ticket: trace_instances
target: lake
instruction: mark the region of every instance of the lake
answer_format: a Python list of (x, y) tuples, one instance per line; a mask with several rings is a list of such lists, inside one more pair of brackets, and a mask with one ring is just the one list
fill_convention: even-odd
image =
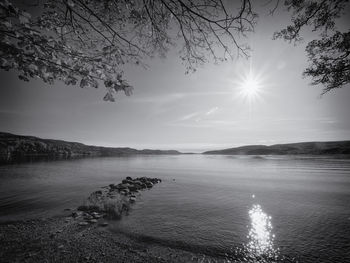
[(143, 191), (129, 213), (119, 221), (111, 222), (109, 229), (117, 234), (121, 233), (142, 241), (217, 256), (226, 255), (228, 259), (242, 259), (254, 254), (258, 259), (262, 255), (288, 262), (350, 262), (350, 159), (307, 156), (226, 156), (193, 154), (195, 155), (173, 155), (91, 158), (85, 159), (27, 163), (0, 166), (0, 222), (60, 215), (65, 208), (74, 208), (82, 204), (90, 193), (112, 183), (117, 183), (127, 176), (136, 177), (144, 176), (161, 178), (162, 182), (151, 189)]

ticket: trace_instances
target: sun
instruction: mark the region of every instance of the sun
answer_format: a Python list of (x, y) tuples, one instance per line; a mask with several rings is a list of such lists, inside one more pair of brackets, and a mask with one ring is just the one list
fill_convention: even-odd
[(249, 111), (252, 111), (254, 104), (259, 104), (265, 101), (265, 96), (269, 94), (269, 89), (271, 86), (269, 72), (267, 72), (265, 67), (258, 68), (260, 69), (255, 71), (250, 61), (250, 65), (242, 64), (235, 68), (233, 76), (227, 81), (229, 81), (233, 99), (245, 104), (249, 106)]
[(261, 82), (257, 76), (253, 76), (255, 75), (251, 72), (249, 72), (244, 78), (240, 84), (239, 85), (240, 95), (245, 98), (249, 100), (252, 100), (258, 97), (260, 92), (261, 92), (262, 85)]

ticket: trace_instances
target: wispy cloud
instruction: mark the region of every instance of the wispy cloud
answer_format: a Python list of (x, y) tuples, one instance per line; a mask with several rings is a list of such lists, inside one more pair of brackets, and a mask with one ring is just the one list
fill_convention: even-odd
[(224, 116), (217, 116), (217, 114), (220, 109), (218, 106), (210, 108), (207, 110), (198, 111), (189, 113), (182, 116), (177, 119), (168, 122), (167, 125), (172, 126), (186, 127), (199, 128), (210, 128), (227, 129), (231, 129), (237, 127), (238, 123), (236, 119), (235, 121), (226, 119)]
[(198, 112), (194, 112), (183, 116), (176, 121), (182, 122), (180, 121), (186, 121), (194, 118), (199, 116), (201, 114)]
[(208, 112), (207, 110), (206, 115), (210, 115), (216, 112), (219, 108), (218, 107), (215, 107), (211, 108)]
[(213, 107), (206, 111), (198, 111), (187, 114), (179, 118), (172, 123), (180, 123), (184, 122), (193, 121), (197, 123), (201, 121), (206, 118), (206, 117), (215, 113), (219, 108), (220, 107)]

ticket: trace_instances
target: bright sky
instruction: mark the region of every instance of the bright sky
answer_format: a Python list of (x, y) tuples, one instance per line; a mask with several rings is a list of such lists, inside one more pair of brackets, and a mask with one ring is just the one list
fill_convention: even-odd
[[(350, 90), (348, 86), (320, 97), (322, 87), (309, 86), (310, 78), (302, 79), (302, 71), (307, 65), (306, 55), (304, 49), (311, 35), (306, 32), (305, 42), (297, 46), (278, 40), (271, 40), (273, 32), (288, 22), (286, 14), (271, 17), (262, 13), (255, 34), (248, 39), (254, 51), (250, 61), (243, 59), (218, 65), (206, 65), (193, 74), (187, 75), (175, 51), (171, 52), (166, 59), (155, 59), (150, 62), (148, 71), (141, 68), (131, 68), (126, 71), (126, 76), (134, 88), (134, 93), (130, 98), (120, 93), (115, 104), (101, 100), (105, 93), (104, 88), (94, 89), (82, 89), (78, 87), (66, 86), (58, 82), (51, 87), (38, 80), (27, 82), (20, 81), (14, 72), (0, 72), (1, 83), (0, 96), (0, 130), (13, 133), (48, 138), (82, 142), (88, 144), (110, 146), (126, 146), (140, 149), (144, 148), (173, 149), (184, 151), (200, 151), (225, 148), (250, 144), (270, 144), (307, 141), (350, 140)], [(250, 84), (258, 85), (259, 91), (252, 90), (247, 93), (255, 95), (253, 99), (240, 88), (247, 84), (245, 76), (251, 67)], [(344, 20), (339, 26), (348, 29), (349, 23)]]

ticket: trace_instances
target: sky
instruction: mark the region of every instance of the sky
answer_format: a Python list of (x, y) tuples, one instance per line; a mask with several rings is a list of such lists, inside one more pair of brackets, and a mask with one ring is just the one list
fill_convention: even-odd
[[(134, 88), (133, 96), (128, 97), (123, 94), (118, 95), (115, 103), (102, 101), (106, 89), (82, 89), (77, 86), (66, 86), (58, 81), (53, 85), (48, 85), (39, 80), (24, 82), (18, 79), (16, 73), (0, 71), (0, 131), (46, 138), (76, 141), (91, 145), (160, 149), (174, 149), (186, 152), (201, 152), (207, 150), (220, 149), (251, 144), (270, 144), (310, 141), (323, 141), (350, 140), (350, 86), (332, 91), (320, 97), (322, 86), (310, 86), (311, 78), (302, 78), (302, 72), (308, 65), (305, 50), (306, 43), (315, 36), (311, 33), (304, 30), (305, 41), (296, 46), (280, 40), (272, 40), (272, 33), (288, 23), (288, 14), (281, 12), (270, 17), (267, 11), (261, 13), (255, 32), (247, 39), (253, 50), (249, 60), (243, 58), (218, 65), (208, 64), (199, 68), (195, 74), (184, 74), (185, 70), (178, 57), (176, 48), (170, 52), (165, 59), (156, 58), (148, 62), (149, 66), (148, 70), (130, 66), (125, 72), (125, 76)], [(259, 91), (258, 95), (250, 99), (242, 93), (241, 87), (250, 68), (253, 77), (258, 79)], [(337, 23), (340, 28), (349, 30), (349, 19), (344, 18)]]

